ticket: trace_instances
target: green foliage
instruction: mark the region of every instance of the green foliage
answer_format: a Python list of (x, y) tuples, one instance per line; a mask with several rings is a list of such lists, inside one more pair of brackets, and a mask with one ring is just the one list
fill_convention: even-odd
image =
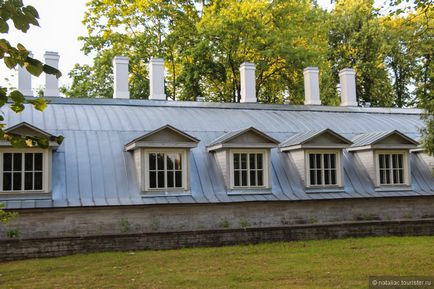
[(277, 1), (255, 0), (198, 1), (188, 0), (176, 1), (148, 0), (133, 1), (109, 0), (92, 0), (87, 3), (87, 10), (83, 21), (89, 33), (82, 37), (84, 53), (95, 53), (93, 66), (76, 65), (69, 75), (73, 80), (71, 87), (61, 89), (68, 97), (113, 97), (113, 81), (112, 60), (115, 55), (124, 55), (130, 58), (129, 77), (130, 93), (132, 98), (147, 98), (149, 93), (147, 64), (149, 57), (164, 57), (166, 67), (166, 93), (171, 99), (192, 100), (202, 97), (209, 101), (239, 102), (240, 98), (239, 65), (245, 61), (257, 63), (256, 88), (259, 101), (265, 103), (282, 103), (287, 100), (294, 104), (303, 104), (303, 68), (307, 66), (319, 66), (321, 74), (321, 102), (327, 105), (339, 105), (340, 100), (337, 88), (339, 70), (346, 67), (354, 67), (357, 73), (356, 87), (359, 103), (369, 102), (373, 106), (386, 106), (405, 107), (417, 105), (425, 109), (426, 128), (423, 132), (427, 150), (433, 152), (432, 110), (433, 4), (428, 0), (390, 0), (380, 9), (374, 8), (374, 0), (337, 0), (332, 11), (324, 11), (312, 1)]
[(13, 212), (7, 212), (3, 210), (4, 204), (0, 203), (0, 223), (5, 223), (9, 222), (12, 218), (16, 217), (17, 214)]
[[(43, 72), (55, 75), (58, 79), (61, 75), (61, 71), (45, 64), (40, 61), (29, 56), (29, 52), (22, 44), (18, 43), (14, 48), (6, 38), (0, 38), (0, 57), (4, 62), (8, 69), (13, 69), (17, 66), (24, 67), (31, 75), (38, 76)], [(15, 28), (20, 31), (26, 33), (32, 25), (39, 26), (38, 20), (39, 16), (35, 8), (29, 5), (25, 6), (21, 0), (0, 0), (0, 34), (7, 34), (9, 31), (9, 26), (12, 22)], [(36, 109), (41, 111), (45, 109), (47, 103), (45, 99), (41, 98), (26, 100), (22, 93), (17, 90), (8, 91), (6, 87), (0, 84), (0, 108), (10, 101), (10, 109), (17, 113), (22, 112), (25, 108), (25, 103), (29, 103)], [(42, 137), (30, 137), (11, 134), (5, 134), (3, 130), (5, 123), (0, 123), (0, 139), (9, 141), (13, 146), (20, 147), (48, 147), (49, 139)], [(2, 206), (0, 203), (0, 222), (5, 222), (15, 215), (2, 210)], [(60, 143), (64, 138), (60, 136), (52, 139)], [(3, 116), (0, 116), (0, 122), (4, 121)], [(13, 236), (17, 237), (18, 233)]]

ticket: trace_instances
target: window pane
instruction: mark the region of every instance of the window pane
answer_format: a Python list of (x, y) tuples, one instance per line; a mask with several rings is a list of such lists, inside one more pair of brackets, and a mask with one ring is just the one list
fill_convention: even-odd
[(315, 168), (315, 155), (313, 154), (309, 154), (309, 164), (311, 169)]
[(259, 171), (257, 171), (257, 175), (258, 181), (257, 185), (259, 186), (263, 186), (263, 171), (261, 170)]
[(316, 170), (311, 169), (310, 172), (310, 183), (311, 185), (315, 185), (316, 183), (316, 173), (315, 175)]
[(336, 170), (331, 170), (330, 175), (331, 173), (331, 184), (335, 185), (336, 183), (337, 185), (336, 176)]
[(399, 171), (399, 183), (402, 183), (400, 184), (404, 183), (404, 171), (405, 170), (401, 169)]
[(165, 184), (165, 180), (164, 171), (159, 171), (158, 174), (158, 178), (157, 187), (160, 188), (164, 188)]
[(384, 155), (385, 163), (385, 167), (386, 169), (390, 168), (390, 155)]
[(152, 153), (150, 153), (149, 156), (149, 169), (151, 170), (155, 170), (156, 168), (156, 154)]
[(241, 168), (243, 169), (247, 169), (247, 154), (241, 154)]
[(14, 153), (13, 156), (13, 167), (14, 171), (20, 171), (22, 168), (22, 154), (20, 153)]
[(392, 166), (393, 168), (397, 168), (398, 164), (398, 156), (397, 154), (393, 154), (392, 157)]
[(150, 172), (149, 177), (149, 187), (152, 188), (156, 188), (156, 172)]
[(37, 170), (41, 171), (43, 168), (43, 164), (42, 155), (44, 154), (40, 153), (35, 153), (34, 156), (35, 161), (35, 165), (34, 169)]
[(390, 184), (391, 183), (390, 176), (390, 170), (386, 170), (385, 173), (386, 181), (385, 182), (386, 184)]
[(4, 173), (3, 176), (3, 190), (6, 191), (10, 191), (12, 188), (12, 174), (10, 173)]
[(321, 154), (317, 154), (315, 155), (316, 161), (316, 168), (318, 168), (318, 169), (322, 167), (321, 160)]
[(173, 188), (174, 186), (174, 175), (173, 171), (168, 171), (167, 174), (167, 187), (169, 188)]
[(4, 171), (11, 171), (12, 169), (12, 154), (10, 153), (4, 153), (3, 167)]
[(21, 173), (13, 173), (13, 190), (21, 190)]
[(257, 162), (257, 169), (263, 169), (263, 154), (256, 154)]
[(325, 171), (324, 169), (324, 184), (326, 185), (330, 185), (330, 172), (327, 168)]
[(398, 168), (403, 168), (403, 155), (401, 154), (399, 155), (398, 156)]
[(384, 164), (384, 156), (385, 155), (381, 154), (379, 156), (379, 167), (380, 169), (384, 169), (385, 165)]
[(316, 173), (316, 181), (317, 185), (323, 184), (322, 183), (322, 181), (321, 170), (317, 170)]
[(167, 170), (173, 170), (174, 166), (174, 163), (176, 159), (176, 154), (167, 154), (167, 161), (166, 166), (167, 164)]
[(240, 186), (240, 171), (234, 171), (234, 186)]
[(330, 154), (324, 154), (324, 166), (322, 167), (326, 168), (330, 168)]
[(43, 183), (42, 178), (42, 172), (37, 172), (35, 173), (34, 174), (34, 190), (42, 190)]
[(245, 171), (241, 171), (241, 174), (242, 186), (247, 186), (247, 171), (243, 170)]
[(380, 169), (380, 184), (384, 184), (385, 182), (385, 171), (382, 169)]
[(175, 174), (175, 186), (179, 188), (182, 188), (182, 172), (180, 171), (176, 171)]
[(394, 169), (393, 172), (393, 183), (398, 183), (399, 182), (398, 177), (398, 171)]
[(256, 167), (256, 154), (249, 154), (250, 169), (255, 169)]
[(164, 170), (164, 155), (165, 154), (159, 153), (157, 155), (157, 169), (160, 170)]
[(33, 173), (29, 172), (27, 173), (25, 173), (25, 188), (23, 189), (28, 190), (33, 190)]
[(253, 170), (251, 170), (250, 173), (250, 186), (256, 186), (256, 172)]
[(182, 168), (182, 156), (181, 154), (177, 154), (176, 156), (175, 167), (176, 170), (181, 170)]
[(330, 154), (331, 169), (332, 167), (333, 169), (336, 168), (336, 154)]
[(25, 170), (28, 171), (32, 171), (33, 169), (33, 153), (25, 153)]
[(234, 169), (239, 169), (240, 167), (240, 161), (239, 163), (240, 154), (234, 154)]

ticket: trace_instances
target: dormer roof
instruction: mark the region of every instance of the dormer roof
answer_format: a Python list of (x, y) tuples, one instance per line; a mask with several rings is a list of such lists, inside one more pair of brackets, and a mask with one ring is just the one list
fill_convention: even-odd
[(225, 148), (272, 148), (277, 147), (279, 142), (270, 136), (253, 127), (250, 127), (242, 129), (228, 132), (224, 134), (208, 144), (207, 149), (209, 152)]
[[(33, 125), (26, 122), (21, 122), (3, 130), (5, 134), (16, 135), (25, 137), (42, 138), (48, 138), (48, 147), (55, 148), (59, 146), (59, 144), (57, 141), (57, 137)], [(0, 146), (11, 146), (11, 143), (7, 140), (0, 140)]]
[(397, 130), (390, 131), (382, 131), (366, 133), (358, 135), (352, 139), (353, 145), (348, 149), (351, 151), (359, 150), (378, 149), (413, 149), (418, 147), (419, 142), (413, 139), (401, 132)]
[(154, 147), (187, 148), (194, 148), (200, 140), (172, 126), (167, 124), (157, 129), (143, 135), (133, 140), (125, 145), (125, 150), (128, 151), (133, 150), (139, 148)]
[(279, 145), (281, 151), (287, 151), (299, 149), (316, 148), (318, 149), (323, 148), (346, 148), (351, 146), (352, 142), (346, 138), (330, 129), (326, 128), (328, 129), (314, 130), (303, 132), (298, 133), (290, 137), (284, 141)]

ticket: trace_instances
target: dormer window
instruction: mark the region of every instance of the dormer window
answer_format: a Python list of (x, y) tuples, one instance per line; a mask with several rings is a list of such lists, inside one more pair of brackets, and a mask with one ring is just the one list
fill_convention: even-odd
[(7, 141), (3, 139), (0, 143), (0, 167), (1, 171), (0, 178), (0, 183), (1, 193), (6, 195), (27, 194), (45, 194), (51, 192), (51, 167), (52, 151), (58, 146), (57, 142), (53, 141), (54, 136), (30, 124), (23, 122), (5, 130), (6, 134), (30, 137), (44, 137), (49, 140), (47, 148), (31, 147), (15, 148)]
[(341, 159), (343, 149), (348, 147), (352, 144), (348, 139), (329, 129), (315, 131), (309, 131), (293, 135), (279, 145), (280, 151), (288, 153), (289, 160), (293, 162), (298, 171), (303, 182), (308, 191), (314, 192), (318, 189), (330, 189), (335, 190), (343, 187), (343, 168)]
[(180, 193), (187, 193), (189, 189), (189, 169), (190, 149), (196, 147), (199, 140), (169, 125), (160, 128), (133, 140), (125, 146), (127, 151), (133, 151), (139, 186), (142, 192), (159, 193), (167, 194)]
[(212, 152), (221, 171), (227, 188), (233, 193), (254, 193), (254, 189), (260, 192), (268, 191), (271, 187), (270, 172), (271, 165), (270, 150), (278, 145), (278, 141), (262, 132), (252, 127), (225, 133), (207, 146), (208, 151)]
[(375, 186), (379, 189), (387, 189), (389, 187), (401, 187), (410, 186), (411, 183), (410, 178), (411, 174), (410, 170), (409, 161), (410, 149), (415, 149), (419, 143), (404, 134), (396, 130), (394, 131), (375, 132), (358, 135), (353, 140), (354, 144), (348, 150), (355, 153), (359, 161), (363, 164)]

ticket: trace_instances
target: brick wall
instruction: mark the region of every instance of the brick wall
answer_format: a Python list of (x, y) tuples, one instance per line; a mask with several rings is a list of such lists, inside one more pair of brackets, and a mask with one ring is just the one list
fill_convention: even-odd
[(9, 239), (11, 235), (17, 235), (21, 238), (71, 237), (82, 236), (129, 234), (139, 234), (152, 232), (185, 231), (248, 228), (260, 228), (286, 226), (297, 224), (318, 224), (347, 222), (351, 221), (417, 219), (434, 218), (434, 197), (411, 197), (337, 200), (283, 202), (250, 202), (223, 204), (161, 205), (75, 208), (55, 209), (36, 209), (18, 210), (19, 216), (7, 224), (0, 224), (0, 239)]
[(141, 234), (106, 235), (96, 236), (23, 239), (0, 240), (0, 261), (23, 259), (28, 258), (61, 256), (76, 253), (82, 253), (102, 251), (120, 251), (154, 249), (168, 249), (188, 247), (232, 245), (233, 244), (248, 244), (264, 242), (300, 240), (376, 236), (382, 236), (393, 235), (397, 236), (410, 235), (414, 236), (421, 235), (434, 235), (434, 219), (425, 219), (421, 220), (383, 221), (369, 221), (347, 222), (336, 224), (297, 225), (280, 227), (210, 230), (173, 232), (145, 233)]

